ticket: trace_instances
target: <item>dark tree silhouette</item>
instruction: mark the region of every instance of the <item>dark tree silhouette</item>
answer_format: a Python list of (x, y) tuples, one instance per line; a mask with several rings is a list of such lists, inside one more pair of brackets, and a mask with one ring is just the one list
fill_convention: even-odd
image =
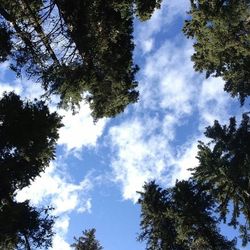
[(217, 120), (212, 127), (207, 127), (205, 135), (212, 140), (207, 145), (200, 141), (198, 154), (199, 165), (193, 169), (193, 177), (200, 183), (207, 186), (207, 190), (213, 195), (219, 205), (218, 209), (221, 215), (221, 217), (225, 222), (228, 212), (228, 208), (229, 204), (232, 204), (232, 217), (229, 224), (235, 227), (237, 227), (240, 222), (239, 218), (240, 214), (244, 215), (246, 222), (244, 225), (240, 225), (241, 235), (243, 239), (243, 245), (246, 245), (250, 240), (250, 156), (250, 119), (248, 113), (245, 113), (238, 128), (237, 129), (236, 120), (233, 116), (230, 120), (229, 125), (221, 126)]
[(53, 234), (52, 227), (54, 223), (54, 217), (49, 215), (50, 208), (42, 209), (37, 209), (30, 206), (28, 201), (20, 203), (15, 201), (16, 192), (21, 189), (27, 186), (48, 167), (50, 161), (54, 159), (56, 142), (58, 138), (58, 130), (61, 126), (61, 118), (55, 113), (50, 113), (48, 107), (41, 101), (30, 102), (21, 100), (19, 96), (12, 92), (8, 94), (6, 92), (0, 100), (0, 196), (0, 249), (23, 249), (24, 246), (26, 250), (37, 249), (43, 247), (47, 248), (51, 245), (51, 241)]
[(78, 238), (75, 237), (74, 240), (76, 241), (70, 246), (72, 247), (76, 250), (102, 250), (103, 248), (100, 244), (98, 240), (96, 240), (95, 235), (96, 230), (94, 228), (92, 229), (83, 231), (83, 235)]
[(235, 241), (230, 241), (220, 234), (217, 225), (218, 221), (213, 215), (214, 200), (211, 195), (207, 194), (200, 186), (198, 186), (193, 180), (176, 182), (174, 188), (162, 189), (154, 181), (144, 185), (144, 192), (139, 192), (140, 198), (138, 202), (141, 206), (141, 232), (138, 238), (139, 241), (146, 241), (148, 250), (160, 250), (164, 249), (175, 250), (203, 250), (217, 250), (226, 249), (231, 250), (236, 249), (235, 245)]
[(153, 0), (149, 1), (118, 1), (85, 0), (42, 0), (0, 0), (0, 29), (1, 39), (0, 60), (3, 61), (10, 57), (12, 63), (11, 68), (20, 75), (24, 68), (29, 77), (33, 77), (42, 83), (48, 97), (55, 93), (61, 97), (60, 106), (66, 108), (70, 107), (74, 110), (84, 98), (89, 104), (94, 118), (111, 117), (123, 111), (128, 104), (136, 102), (138, 98), (137, 83), (135, 76), (139, 66), (133, 64), (133, 51), (134, 47), (133, 36), (133, 19), (135, 12), (143, 20), (148, 19), (156, 8), (160, 8), (160, 1)]
[(28, 250), (35, 249), (39, 249), (43, 247), (47, 250), (52, 244), (52, 237), (54, 233), (52, 229), (54, 222), (55, 217), (49, 215), (50, 208), (37, 209), (30, 206), (28, 201), (20, 203), (14, 202), (10, 202), (4, 205), (0, 206), (0, 245), (1, 249), (11, 250), (12, 249), (24, 249)]
[(22, 101), (19, 96), (13, 93), (5, 94), (0, 100), (0, 185), (0, 199), (8, 199), (13, 196), (14, 192), (29, 185), (32, 180), (45, 170), (45, 168), (49, 165), (50, 161), (54, 159), (56, 142), (58, 138), (58, 129), (62, 126), (60, 122), (61, 118), (55, 113), (50, 113), (47, 106), (42, 101), (37, 101), (33, 103), (26, 101)]
[(250, 64), (250, 9), (249, 0), (212, 0), (208, 1), (198, 0), (190, 0), (191, 4), (190, 15), (190, 19), (186, 21), (183, 29), (186, 36), (195, 39), (194, 48), (195, 51), (192, 57), (195, 70), (200, 71), (205, 71), (208, 78), (210, 75), (221, 76), (225, 81), (225, 90), (233, 96), (238, 96), (242, 104), (243, 104), (246, 97), (250, 95), (250, 70), (249, 72)]

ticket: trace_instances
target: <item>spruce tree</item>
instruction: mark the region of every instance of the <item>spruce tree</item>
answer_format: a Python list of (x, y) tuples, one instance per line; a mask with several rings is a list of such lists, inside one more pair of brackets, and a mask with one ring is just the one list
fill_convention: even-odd
[(75, 243), (74, 243), (70, 246), (75, 249), (73, 250), (102, 250), (103, 248), (100, 244), (98, 240), (95, 238), (95, 234), (96, 230), (93, 228), (94, 229), (85, 230), (83, 231), (83, 235), (78, 238), (74, 237)]
[(250, 73), (249, 69), (250, 65), (250, 4), (249, 0), (209, 0), (190, 0), (191, 4), (191, 8), (189, 12), (190, 19), (186, 20), (183, 30), (186, 36), (194, 39), (194, 49), (195, 51), (192, 57), (192, 61), (194, 61), (194, 69), (201, 72), (205, 71), (208, 78), (211, 75), (216, 76), (220, 76), (226, 81), (224, 89), (233, 96), (238, 96), (242, 104), (247, 96), (250, 95)]
[(50, 113), (48, 108), (43, 101), (24, 101), (13, 92), (5, 93), (0, 100), (0, 194), (0, 249), (23, 249), (23, 246), (26, 250), (37, 249), (43, 247), (48, 248), (51, 244), (53, 234), (52, 227), (54, 223), (54, 217), (49, 215), (50, 208), (38, 209), (30, 206), (29, 201), (17, 202), (15, 199), (17, 191), (27, 186), (49, 166), (50, 161), (54, 159), (56, 142), (58, 138), (58, 130), (61, 126), (61, 118), (55, 113)]
[(60, 107), (76, 109), (83, 99), (89, 104), (95, 120), (104, 117), (112, 117), (123, 111), (128, 104), (136, 102), (138, 99), (137, 82), (134, 77), (139, 67), (133, 63), (134, 44), (133, 39), (133, 20), (136, 13), (142, 20), (149, 19), (155, 8), (160, 8), (160, 1), (151, 0), (147, 1), (118, 1), (85, 0), (46, 0), (42, 1), (26, 0), (0, 0), (0, 34), (2, 34), (0, 41), (0, 61), (11, 59), (11, 67), (19, 75), (25, 70), (28, 76), (34, 78), (41, 83), (46, 92), (44, 96), (49, 97), (53, 94), (60, 95)]
[(195, 181), (191, 180), (187, 181), (177, 181), (175, 186), (172, 188), (163, 189), (154, 182), (152, 182), (145, 184), (143, 192), (139, 192), (140, 198), (138, 202), (141, 206), (141, 231), (138, 238), (139, 241), (146, 241), (147, 245), (146, 249), (151, 250), (191, 250), (189, 249), (198, 250), (217, 250), (236, 249), (235, 245), (235, 241), (229, 241), (224, 236), (219, 233), (218, 224), (218, 220), (214, 215), (214, 200), (212, 196), (202, 189), (204, 188), (198, 185), (197, 185)]
[(29, 101), (22, 101), (19, 96), (12, 92), (8, 94), (6, 92), (0, 100), (0, 185), (0, 199), (9, 199), (17, 191), (27, 186), (49, 166), (50, 161), (55, 158), (55, 150), (56, 142), (59, 136), (58, 130), (61, 126), (61, 118), (55, 113), (50, 113), (48, 107), (41, 101), (36, 101), (33, 103)]
[[(216, 201), (219, 205), (218, 210), (221, 214), (221, 218), (226, 221), (229, 210), (229, 206), (232, 206), (232, 215), (228, 225), (236, 227), (240, 224), (241, 236), (243, 240), (243, 245), (246, 245), (250, 240), (250, 156), (250, 119), (248, 113), (242, 115), (242, 120), (238, 128), (237, 126), (235, 117), (230, 118), (229, 125), (220, 125), (218, 121), (215, 121), (213, 126), (207, 127), (205, 134), (211, 141), (207, 144), (199, 141), (198, 150), (199, 148), (198, 155), (199, 165), (193, 169), (193, 178), (203, 185), (206, 185), (207, 189), (213, 196)], [(240, 223), (240, 215), (244, 215), (245, 220), (244, 224)]]
[(38, 209), (30, 206), (28, 201), (22, 202), (20, 203), (13, 201), (0, 206), (0, 245), (1, 249), (11, 250), (18, 249), (23, 249), (27, 250), (44, 248), (47, 249), (52, 246), (53, 226), (55, 217), (49, 215), (51, 208), (46, 208)]

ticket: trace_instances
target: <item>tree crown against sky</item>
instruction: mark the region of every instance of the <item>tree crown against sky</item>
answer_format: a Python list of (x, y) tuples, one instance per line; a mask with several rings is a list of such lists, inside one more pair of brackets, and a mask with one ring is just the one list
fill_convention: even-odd
[(206, 72), (207, 78), (211, 75), (220, 76), (225, 80), (225, 85), (224, 89), (233, 96), (238, 96), (242, 104), (246, 97), (250, 95), (250, 73), (249, 69), (250, 65), (250, 0), (212, 0), (208, 1), (204, 0), (191, 0), (191, 8), (189, 12), (190, 19), (186, 21), (183, 30), (186, 36), (194, 39), (194, 49), (195, 51), (192, 57), (195, 70), (202, 72), (202, 70)]
[[(241, 236), (243, 241), (243, 245), (246, 245), (250, 240), (250, 156), (250, 121), (249, 114), (245, 113), (242, 117), (242, 121), (238, 127), (237, 126), (235, 117), (230, 118), (229, 125), (220, 125), (218, 121), (215, 121), (213, 126), (206, 127), (205, 136), (212, 140), (207, 144), (200, 142), (198, 146), (198, 155), (199, 165), (193, 169), (193, 178), (206, 187), (219, 205), (218, 210), (221, 215), (221, 217), (225, 222), (228, 217), (229, 207), (230, 203), (232, 206), (232, 213), (229, 225), (236, 227), (240, 227)], [(239, 219), (240, 215), (243, 215), (245, 219), (245, 223), (242, 224)]]
[(147, 245), (146, 249), (151, 250), (160, 250), (164, 249), (175, 250), (196, 250), (209, 249), (214, 250), (229, 249), (233, 250), (236, 249), (235, 244), (237, 242), (227, 240), (224, 236), (219, 233), (218, 224), (218, 220), (213, 216), (214, 201), (212, 196), (206, 192), (192, 180), (187, 181), (177, 181), (175, 186), (171, 188), (163, 189), (154, 182), (150, 182), (144, 185), (144, 189), (143, 192), (139, 192), (140, 196), (138, 203), (141, 205), (141, 231), (137, 240), (146, 241)]
[(26, 187), (48, 167), (51, 160), (55, 159), (55, 152), (56, 142), (59, 136), (58, 129), (62, 126), (60, 117), (55, 113), (51, 113), (44, 102), (35, 100), (34, 102), (26, 101), (22, 101), (19, 96), (12, 92), (4, 94), (0, 101), (0, 197), (0, 246), (4, 249), (27, 249), (44, 247), (48, 248), (51, 244), (53, 234), (52, 227), (54, 223), (54, 217), (49, 215), (50, 208), (37, 209), (29, 205), (29, 201), (19, 202), (15, 201), (16, 192), (22, 188)]
[(51, 0), (39, 1), (30, 0), (12, 1), (0, 0), (0, 31), (2, 35), (0, 40), (1, 50), (0, 60), (3, 61), (10, 57), (12, 67), (19, 75), (24, 67), (27, 74), (34, 77), (41, 82), (46, 92), (46, 96), (57, 93), (60, 97), (60, 106), (76, 108), (84, 98), (89, 104), (94, 118), (111, 117), (123, 111), (126, 106), (130, 103), (136, 102), (138, 98), (137, 83), (135, 76), (139, 66), (133, 64), (133, 18), (136, 13), (142, 21), (150, 18), (155, 8), (160, 8), (160, 1), (153, 0), (147, 1), (123, 1), (119, 3), (112, 1)]
[(75, 243), (74, 243), (70, 246), (75, 250), (102, 250), (103, 248), (99, 242), (95, 237), (95, 232), (97, 231), (93, 228), (94, 229), (85, 230), (83, 231), (83, 235), (78, 238), (74, 237)]
[(58, 129), (62, 126), (60, 117), (55, 113), (51, 113), (46, 105), (41, 101), (35, 101), (34, 103), (27, 101), (22, 101), (19, 96), (12, 92), (8, 94), (6, 92), (0, 100), (0, 168), (0, 200), (12, 197), (16, 190), (22, 189), (27, 186), (42, 172), (49, 166), (50, 161), (54, 159), (56, 142), (59, 136)]
[(21, 249), (29, 250), (34, 249), (39, 249), (43, 248), (47, 249), (52, 246), (52, 236), (54, 235), (53, 228), (55, 217), (49, 215), (51, 208), (47, 208), (39, 209), (30, 206), (29, 201), (21, 202), (21, 203), (13, 201), (6, 204), (0, 206), (0, 248), (8, 250)]

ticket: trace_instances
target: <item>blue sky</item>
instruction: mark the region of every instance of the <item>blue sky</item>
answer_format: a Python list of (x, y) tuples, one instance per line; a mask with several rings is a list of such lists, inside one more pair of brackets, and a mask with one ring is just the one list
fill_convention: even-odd
[[(205, 127), (212, 124), (215, 119), (226, 124), (230, 116), (235, 115), (239, 118), (244, 111), (245, 107), (240, 108), (237, 100), (233, 99), (223, 91), (224, 82), (218, 78), (205, 79), (204, 74), (195, 73), (190, 58), (193, 52), (192, 41), (186, 39), (180, 31), (189, 5), (187, 0), (164, 1), (161, 10), (156, 11), (151, 20), (143, 23), (136, 21), (134, 34), (136, 43), (135, 58), (141, 69), (137, 76), (139, 83), (140, 99), (138, 103), (127, 108), (124, 113), (112, 119), (103, 119), (94, 124), (87, 105), (82, 103), (80, 112), (74, 116), (69, 112), (62, 110), (57, 110), (63, 117), (64, 127), (60, 129), (60, 137), (57, 150), (57, 158), (45, 172), (29, 187), (18, 193), (17, 200), (30, 199), (33, 204), (37, 206), (49, 204), (55, 207), (54, 213), (58, 218), (55, 225), (56, 234), (53, 240), (53, 250), (69, 250), (74, 236), (79, 236), (82, 230), (95, 227), (97, 231), (96, 236), (106, 250), (136, 250), (145, 249), (145, 244), (136, 242), (136, 236), (139, 231), (140, 215), (140, 208), (136, 203), (138, 196), (136, 191), (140, 191), (144, 182), (154, 179), (164, 187), (172, 186), (177, 179), (187, 179), (190, 175), (188, 168), (196, 166), (197, 140), (205, 140), (203, 133)], [(0, 66), (0, 92), (14, 90), (23, 97), (34, 98), (39, 98), (43, 91), (38, 84), (24, 78), (16, 79), (8, 69), (8, 62)], [(56, 109), (54, 104), (57, 100), (56, 96), (50, 105), (52, 110)], [(225, 230), (229, 237), (231, 232)]]

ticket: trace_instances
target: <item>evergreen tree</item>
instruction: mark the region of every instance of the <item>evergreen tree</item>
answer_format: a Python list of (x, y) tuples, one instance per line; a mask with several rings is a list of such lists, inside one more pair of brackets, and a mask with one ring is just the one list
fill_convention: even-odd
[(195, 52), (192, 57), (195, 70), (200, 71), (205, 71), (208, 77), (211, 75), (224, 77), (225, 83), (225, 90), (233, 96), (238, 96), (243, 104), (245, 99), (250, 93), (250, 73), (249, 69), (250, 65), (250, 17), (250, 1), (248, 0), (190, 0), (191, 4), (190, 16), (190, 20), (186, 20), (183, 30), (186, 36), (195, 39), (194, 48)]
[(11, 68), (20, 75), (24, 67), (29, 77), (33, 77), (41, 82), (46, 92), (45, 96), (49, 97), (53, 94), (57, 94), (61, 97), (60, 106), (66, 108), (70, 107), (74, 110), (84, 98), (89, 104), (94, 118), (111, 117), (123, 111), (128, 104), (136, 102), (138, 98), (137, 83), (135, 76), (139, 66), (133, 64), (133, 51), (134, 47), (133, 36), (133, 17), (135, 13), (143, 20), (149, 18), (155, 9), (160, 7), (160, 1), (153, 0), (145, 1), (114, 1), (88, 0), (84, 1), (80, 0), (38, 0), (0, 0), (0, 34), (2, 34), (0, 41), (0, 62), (10, 58), (12, 63)]
[(83, 231), (83, 236), (81, 236), (77, 239), (78, 238), (74, 238), (75, 242), (70, 246), (72, 247), (76, 250), (102, 250), (103, 248), (100, 244), (98, 240), (96, 240), (95, 235), (96, 230), (94, 228), (92, 229)]
[(198, 147), (199, 148), (198, 155), (199, 165), (193, 169), (193, 177), (200, 183), (207, 186), (207, 190), (213, 195), (219, 205), (218, 209), (221, 215), (221, 217), (225, 222), (229, 210), (228, 208), (231, 203), (232, 207), (232, 216), (229, 225), (237, 227), (239, 223), (239, 217), (242, 213), (246, 220), (245, 224), (240, 226), (241, 236), (243, 239), (243, 245), (246, 245), (250, 240), (250, 156), (250, 120), (249, 116), (246, 112), (238, 128), (237, 127), (235, 117), (231, 118), (228, 127), (227, 125), (221, 126), (218, 121), (215, 121), (213, 126), (207, 128), (205, 134), (205, 135), (212, 140), (207, 145), (200, 141)]
[(149, 19), (152, 15), (155, 9), (159, 9), (161, 6), (161, 4), (162, 0), (135, 0), (135, 6), (136, 10), (135, 11), (140, 20), (144, 21)]
[(148, 250), (191, 250), (189, 249), (198, 250), (217, 250), (236, 249), (235, 245), (235, 241), (230, 241), (220, 234), (217, 225), (218, 221), (213, 215), (214, 200), (211, 195), (208, 194), (199, 186), (193, 181), (189, 180), (190, 181), (177, 181), (175, 187), (166, 189), (161, 189), (154, 181), (144, 185), (144, 192), (139, 192), (140, 198), (138, 202), (141, 206), (141, 232), (138, 238), (139, 241), (146, 241)]
[(12, 46), (11, 41), (10, 34), (8, 30), (3, 23), (0, 22), (0, 62), (2, 62), (6, 61), (11, 52), (11, 48)]
[(18, 249), (24, 249), (28, 250), (35, 249), (39, 249), (43, 247), (47, 250), (52, 244), (52, 238), (53, 234), (52, 226), (53, 226), (55, 217), (49, 215), (51, 208), (36, 209), (30, 206), (28, 201), (20, 203), (14, 202), (10, 202), (0, 206), (0, 245), (1, 249), (11, 250)]
[(26, 250), (34, 249), (51, 246), (51, 238), (53, 234), (52, 227), (54, 223), (54, 217), (49, 215), (50, 208), (39, 210), (30, 206), (28, 201), (20, 203), (15, 201), (15, 196), (17, 191), (27, 186), (48, 167), (49, 163), (55, 156), (55, 148), (58, 137), (58, 130), (61, 126), (61, 118), (55, 113), (50, 113), (48, 107), (41, 101), (30, 102), (21, 100), (19, 96), (12, 92), (8, 94), (6, 92), (0, 100), (0, 196), (0, 245), (1, 249), (23, 249), (24, 246)]
[(3, 199), (8, 200), (19, 189), (21, 189), (27, 186), (49, 165), (50, 161), (54, 159), (56, 142), (58, 138), (58, 129), (62, 126), (60, 122), (61, 118), (55, 113), (50, 113), (48, 108), (42, 101), (36, 101), (35, 103), (22, 101), (19, 96), (13, 93), (6, 94), (0, 99), (0, 185), (0, 201)]

